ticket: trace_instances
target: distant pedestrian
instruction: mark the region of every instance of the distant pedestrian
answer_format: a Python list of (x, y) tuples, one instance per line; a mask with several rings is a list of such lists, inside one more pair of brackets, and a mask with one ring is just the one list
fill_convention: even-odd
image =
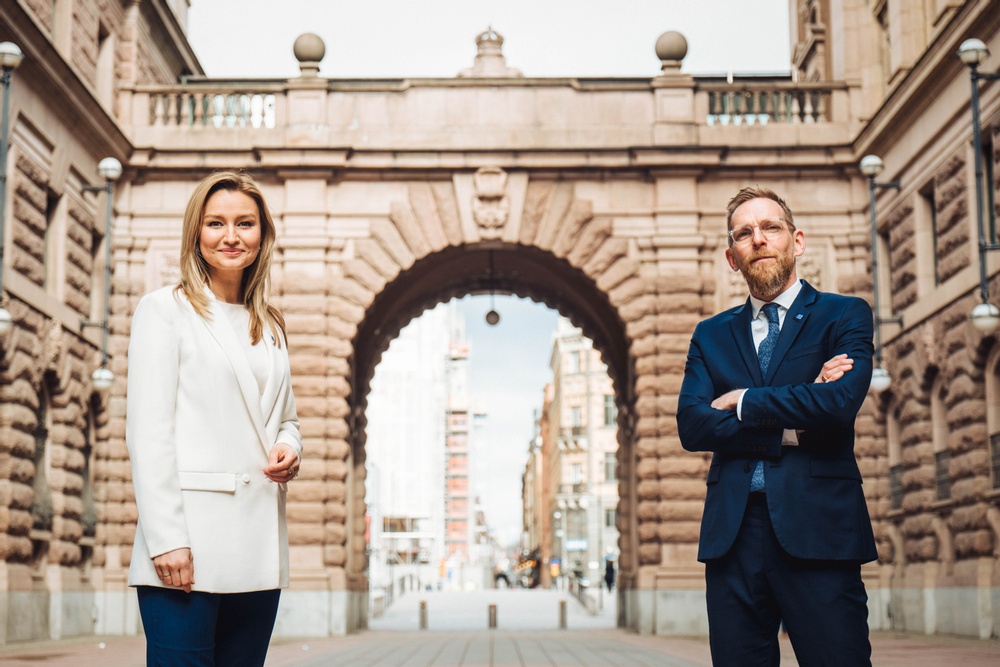
[(615, 569), (614, 560), (608, 559), (606, 561), (604, 579), (609, 591), (613, 589), (615, 578)]

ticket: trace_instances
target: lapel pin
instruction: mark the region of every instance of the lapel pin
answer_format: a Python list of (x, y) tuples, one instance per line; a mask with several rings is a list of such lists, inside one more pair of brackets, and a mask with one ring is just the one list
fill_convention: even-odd
[(795, 319), (797, 320), (801, 320), (803, 317), (804, 316), (800, 313), (796, 315)]

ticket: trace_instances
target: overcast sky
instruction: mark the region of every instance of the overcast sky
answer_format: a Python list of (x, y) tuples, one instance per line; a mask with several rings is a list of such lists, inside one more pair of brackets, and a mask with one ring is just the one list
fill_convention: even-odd
[(339, 78), (449, 77), (472, 65), (476, 50), (474, 36), (491, 26), (503, 36), (508, 66), (518, 68), (527, 76), (655, 76), (661, 68), (653, 47), (659, 35), (671, 29), (685, 34), (689, 47), (682, 70), (694, 74), (737, 72), (787, 72), (789, 68), (788, 0), (281, 0), (191, 0), (187, 32), (207, 74), (216, 77), (292, 77), (300, 71), (291, 49), (295, 38), (306, 31), (318, 34), (326, 43), (326, 57), (321, 65), (320, 76)]
[[(451, 77), (474, 63), (476, 35), (491, 26), (505, 38), (503, 49), (508, 66), (520, 69), (526, 76), (608, 76), (653, 77), (661, 70), (653, 48), (658, 36), (669, 29), (685, 34), (689, 48), (681, 70), (691, 74), (752, 73), (786, 73), (789, 69), (789, 0), (284, 0), (191, 0), (187, 34), (207, 74), (213, 77), (264, 78), (297, 76), (299, 69), (291, 48), (296, 37), (306, 31), (318, 34), (327, 44), (319, 75), (330, 78)], [(548, 365), (557, 314), (543, 306), (523, 299), (496, 299), (503, 319), (496, 329), (482, 324), (489, 298), (464, 299), (459, 309), (466, 314), (468, 337), (471, 343), (470, 380), (474, 400), (489, 416), (477, 431), (480, 492), (491, 524), (504, 543), (518, 539), (521, 525), (520, 478), (533, 428), (533, 412), (541, 407), (542, 388), (551, 376)]]

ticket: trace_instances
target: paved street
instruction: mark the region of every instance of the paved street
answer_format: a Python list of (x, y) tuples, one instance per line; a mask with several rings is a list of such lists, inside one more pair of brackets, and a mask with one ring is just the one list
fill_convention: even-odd
[[(343, 638), (275, 639), (266, 664), (270, 667), (629, 667), (710, 667), (708, 642), (701, 638), (668, 638), (641, 636), (613, 628), (613, 599), (604, 598), (604, 609), (592, 617), (572, 598), (567, 599), (567, 630), (558, 630), (559, 601), (566, 598), (560, 592), (511, 590), (470, 593), (410, 593), (390, 608), (382, 618), (373, 620), (369, 631)], [(1000, 641), (992, 641), (879, 633), (872, 637), (875, 667), (994, 667), (1000, 663)], [(138, 667), (143, 665), (144, 645), (142, 638), (113, 637), (34, 643), (0, 648), (0, 666), (87, 667)], [(428, 631), (419, 631), (419, 601), (427, 600)], [(488, 606), (497, 604), (498, 629), (487, 630)], [(790, 645), (784, 639), (782, 665), (796, 666)]]

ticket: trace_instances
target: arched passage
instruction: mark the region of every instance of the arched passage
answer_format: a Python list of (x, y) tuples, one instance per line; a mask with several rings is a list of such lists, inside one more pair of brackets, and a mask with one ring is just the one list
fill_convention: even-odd
[[(357, 330), (351, 361), (352, 467), (356, 476), (349, 506), (363, 512), (364, 485), (356, 481), (363, 476), (365, 459), (365, 411), (371, 381), (382, 354), (403, 327), (425, 310), (441, 302), (471, 294), (499, 293), (525, 297), (545, 304), (572, 320), (591, 339), (603, 358), (614, 387), (619, 412), (618, 449), (621, 497), (634, 487), (631, 471), (633, 431), (630, 418), (634, 404), (634, 370), (629, 353), (629, 341), (620, 315), (596, 282), (566, 260), (536, 248), (496, 242), (486, 242), (448, 248), (418, 260), (408, 269), (399, 273), (373, 300)], [(634, 581), (636, 536), (633, 522), (622, 521), (620, 541), (622, 582)], [(360, 578), (364, 562), (348, 563), (354, 579)], [(349, 545), (348, 553), (358, 553), (357, 545)]]

